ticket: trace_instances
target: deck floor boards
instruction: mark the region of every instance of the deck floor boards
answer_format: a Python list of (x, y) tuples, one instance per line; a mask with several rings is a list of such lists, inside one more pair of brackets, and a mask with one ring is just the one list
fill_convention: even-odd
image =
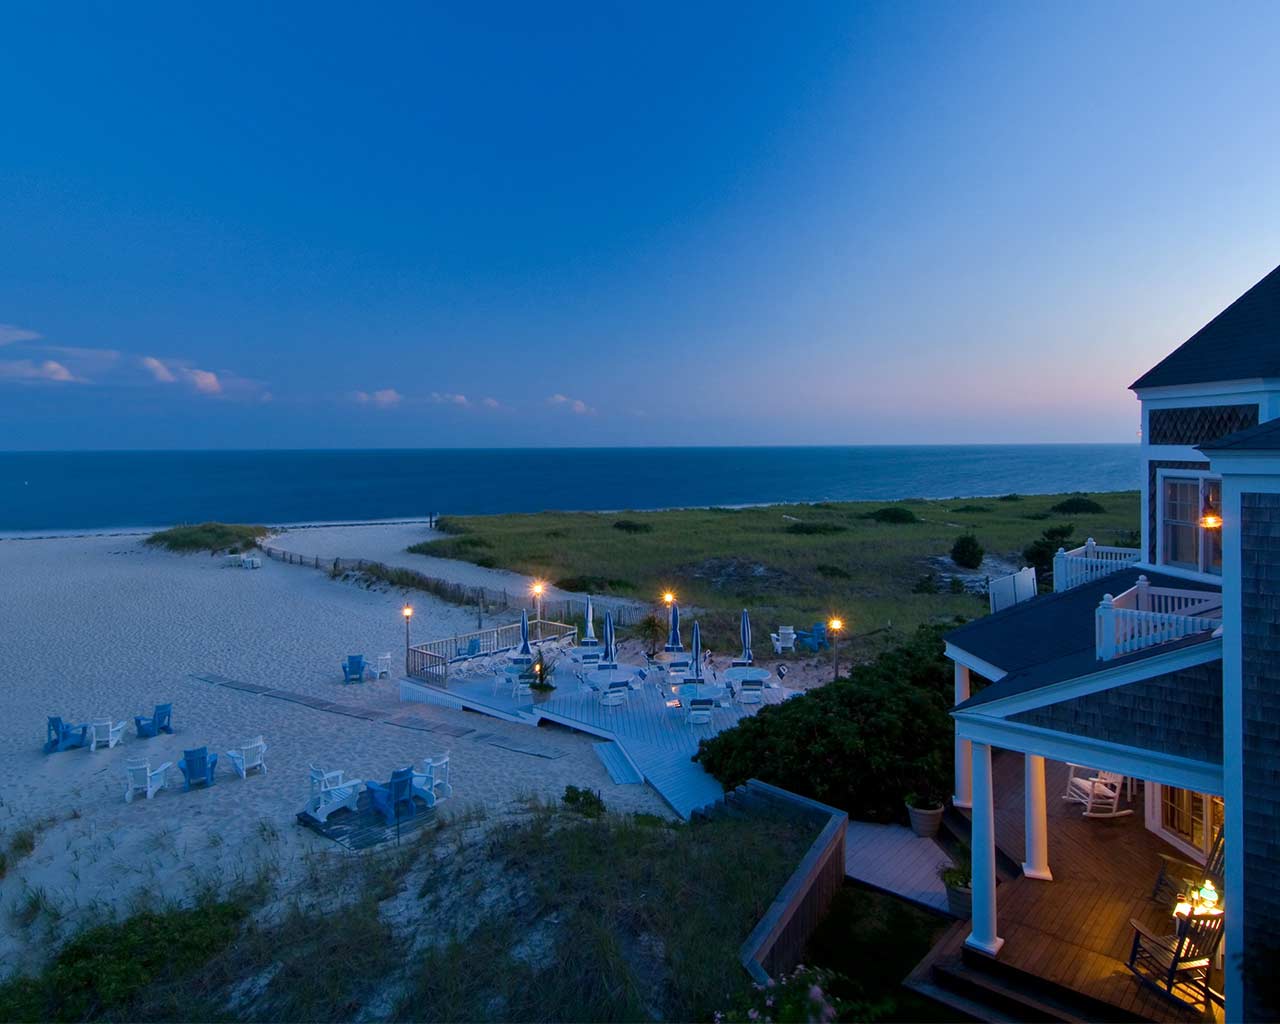
[(950, 859), (934, 840), (917, 836), (909, 829), (902, 826), (850, 821), (847, 827), (845, 854), (846, 875), (858, 881), (937, 911), (947, 912), (947, 899), (945, 889), (938, 875), (939, 868), (951, 863)]

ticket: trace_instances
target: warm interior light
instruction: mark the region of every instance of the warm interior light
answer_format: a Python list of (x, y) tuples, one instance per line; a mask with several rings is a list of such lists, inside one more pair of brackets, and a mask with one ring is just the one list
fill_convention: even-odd
[(1218, 893), (1211, 880), (1206, 880), (1198, 893), (1201, 905), (1205, 908), (1210, 910), (1215, 909), (1218, 901)]
[(410, 618), (413, 614), (413, 608), (407, 605), (402, 608), (402, 614), (406, 619)]
[(1223, 523), (1222, 516), (1208, 496), (1206, 495), (1202, 508), (1202, 514), (1199, 520), (1199, 524), (1202, 528), (1209, 529), (1218, 529), (1222, 527)]
[(834, 631), (838, 631), (842, 629), (844, 624), (840, 618), (833, 618), (829, 620), (828, 625), (829, 630)]
[(675, 600), (675, 596), (673, 592), (667, 591), (662, 596), (664, 603), (668, 605), (672, 604)]
[(1176, 902), (1173, 914), (1174, 917), (1186, 917), (1190, 915), (1192, 911), (1191, 903), (1184, 900)]

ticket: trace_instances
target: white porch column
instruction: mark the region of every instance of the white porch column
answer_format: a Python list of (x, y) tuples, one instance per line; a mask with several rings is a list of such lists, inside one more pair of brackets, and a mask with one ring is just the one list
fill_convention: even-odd
[(971, 850), (972, 872), (972, 931), (965, 941), (966, 945), (992, 956), (998, 953), (1005, 941), (997, 935), (996, 860), (993, 790), (990, 745), (974, 742), (971, 747), (973, 792)]
[(1043, 756), (1025, 754), (1024, 759), (1025, 820), (1025, 859), (1022, 866), (1025, 875), (1030, 878), (1053, 881), (1048, 861), (1047, 819), (1045, 779), (1045, 760)]
[[(959, 729), (957, 724), (954, 745), (954, 788), (953, 805), (959, 808), (970, 808), (972, 803), (972, 793), (970, 767), (971, 758), (970, 741), (959, 738)], [(954, 661), (954, 703), (958, 704), (968, 699), (971, 693), (970, 672), (967, 666)]]

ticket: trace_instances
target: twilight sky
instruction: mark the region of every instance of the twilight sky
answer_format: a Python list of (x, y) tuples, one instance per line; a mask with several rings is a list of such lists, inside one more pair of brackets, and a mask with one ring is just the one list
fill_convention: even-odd
[(1138, 408), (1125, 386), (1280, 261), (1280, 5), (1141, 3), (563, 4), (7, 4), (0, 23), (0, 448), (82, 448), (1133, 441)]

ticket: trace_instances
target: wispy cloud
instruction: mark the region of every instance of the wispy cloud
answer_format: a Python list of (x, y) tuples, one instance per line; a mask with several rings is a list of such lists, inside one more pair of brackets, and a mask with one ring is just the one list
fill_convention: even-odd
[(371, 392), (359, 391), (354, 392), (354, 399), (361, 404), (371, 404), (378, 408), (389, 409), (399, 405), (403, 397), (398, 391), (392, 388), (386, 388)]
[(431, 402), (438, 404), (450, 404), (460, 406), (467, 406), (471, 403), (464, 394), (450, 393), (431, 392), (428, 397)]
[(195, 368), (183, 368), (182, 372), (184, 377), (191, 383), (198, 392), (208, 395), (221, 395), (223, 391), (223, 386), (217, 374), (211, 371)]
[(20, 342), (37, 340), (42, 336), (37, 332), (10, 324), (0, 323), (0, 346)]
[(490, 397), (485, 397), (481, 404), (487, 408), (492, 409), (496, 409), (501, 407), (501, 403), (496, 398)]
[(581, 399), (572, 398), (563, 394), (558, 393), (551, 396), (548, 400), (548, 404), (563, 407), (578, 415), (594, 415), (597, 411)]
[(31, 381), (48, 381), (62, 383), (76, 382), (83, 383), (84, 379), (76, 376), (63, 364), (54, 360), (46, 360), (39, 362), (28, 359), (0, 361), (0, 379)]
[(140, 365), (149, 371), (157, 382), (166, 383), (174, 383), (177, 378), (164, 362), (154, 356), (146, 356), (140, 359)]

